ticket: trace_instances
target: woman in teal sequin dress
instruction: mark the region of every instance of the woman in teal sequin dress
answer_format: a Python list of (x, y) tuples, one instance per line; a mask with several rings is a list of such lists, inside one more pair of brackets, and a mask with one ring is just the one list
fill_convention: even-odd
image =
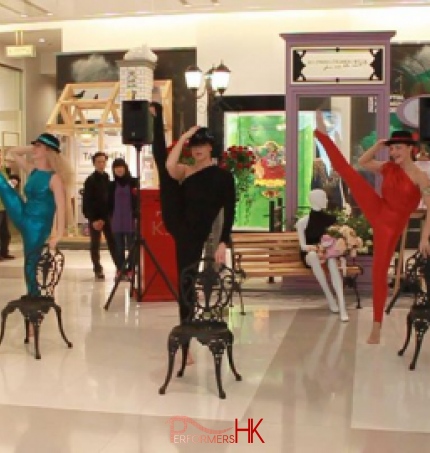
[[(40, 295), (36, 279), (37, 265), (43, 246), (51, 235), (55, 213), (57, 215), (56, 232), (49, 240), (50, 249), (55, 249), (65, 230), (65, 218), (66, 202), (65, 189), (70, 172), (67, 171), (67, 164), (60, 154), (60, 144), (56, 137), (47, 133), (43, 133), (30, 146), (13, 148), (9, 152), (18, 166), (29, 174), (24, 190), (25, 202), (10, 185), (4, 176), (0, 174), (0, 196), (10, 218), (22, 235), (25, 259), (24, 272), (28, 295), (35, 296)], [(30, 154), (32, 158), (32, 163), (26, 160), (25, 154)]]

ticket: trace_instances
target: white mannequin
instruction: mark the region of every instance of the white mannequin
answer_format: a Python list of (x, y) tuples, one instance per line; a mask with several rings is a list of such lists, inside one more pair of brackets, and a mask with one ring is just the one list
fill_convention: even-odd
[[(328, 302), (330, 310), (334, 313), (339, 313), (341, 320), (345, 322), (349, 320), (345, 305), (343, 289), (343, 279), (339, 270), (337, 258), (329, 258), (327, 262), (332, 284), (337, 296), (337, 301), (330, 289), (316, 249), (316, 245), (307, 245), (306, 240), (305, 231), (308, 224), (309, 216), (308, 214), (297, 221), (296, 226), (299, 238), (300, 245), (302, 250), (307, 253), (305, 260), (312, 270), (324, 293)], [(326, 209), (328, 201), (326, 193), (321, 189), (314, 189), (309, 194), (309, 199), (311, 207), (314, 211), (319, 211)]]

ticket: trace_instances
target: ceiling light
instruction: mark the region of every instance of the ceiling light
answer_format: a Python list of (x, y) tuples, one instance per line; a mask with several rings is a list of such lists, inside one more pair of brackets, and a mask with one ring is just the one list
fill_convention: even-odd
[[(222, 63), (217, 67), (214, 66), (204, 74), (202, 72), (197, 66), (193, 65), (188, 67), (185, 73), (186, 84), (187, 88), (194, 92), (197, 98), (201, 98), (206, 93), (223, 95), (229, 84), (230, 74), (230, 70)], [(197, 93), (202, 83), (204, 80), (203, 92), (200, 94)]]
[(197, 67), (197, 66), (193, 65), (188, 67), (185, 73), (186, 83), (186, 84), (189, 89), (197, 91), (201, 84), (202, 79), (203, 75), (201, 70)]
[(23, 13), (19, 15), (22, 17), (25, 18), (29, 17), (28, 16), (28, 15), (24, 13)]
[(55, 15), (51, 12), (47, 12), (47, 16), (52, 16)]
[(221, 94), (223, 94), (227, 88), (229, 83), (230, 75), (231, 71), (221, 62), (221, 64), (213, 70), (211, 77), (211, 82), (213, 90), (217, 91)]
[(44, 38), (39, 38), (38, 41), (40, 43), (45, 43), (46, 41), (46, 39)]

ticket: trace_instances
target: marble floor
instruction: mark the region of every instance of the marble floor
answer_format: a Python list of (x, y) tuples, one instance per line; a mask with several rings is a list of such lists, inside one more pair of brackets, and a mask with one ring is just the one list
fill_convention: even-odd
[[(341, 323), (335, 315), (329, 313), (323, 299), (317, 295), (303, 297), (267, 291), (265, 283), (253, 284), (254, 291), (245, 294), (246, 317), (235, 308), (229, 312), (229, 324), (235, 335), (235, 361), (244, 381), (237, 382), (224, 363), (223, 376), (227, 400), (220, 400), (217, 395), (212, 358), (208, 350), (196, 344), (191, 347), (197, 363), (187, 368), (184, 378), (173, 378), (164, 397), (157, 392), (164, 379), (167, 365), (166, 341), (169, 330), (177, 321), (177, 307), (171, 302), (136, 304), (127, 297), (127, 284), (120, 285), (108, 313), (102, 308), (113, 285), (113, 271), (107, 255), (103, 256), (107, 277), (105, 282), (93, 281), (88, 251), (66, 251), (66, 269), (57, 291), (57, 302), (62, 306), (65, 331), (75, 347), (68, 349), (59, 335), (54, 313), (49, 313), (41, 327), (41, 361), (33, 359), (33, 346), (23, 344), (23, 322), (20, 314), (14, 313), (8, 317), (5, 337), (0, 348), (0, 453), (151, 453), (190, 452), (353, 453), (412, 453), (425, 451), (430, 438), (430, 347), (425, 342), (416, 371), (409, 371), (412, 346), (403, 358), (396, 355), (403, 341), (407, 308), (411, 300), (405, 297), (385, 320), (382, 345), (370, 346), (365, 343), (372, 316), (369, 299), (364, 299), (364, 309), (355, 310), (353, 296), (348, 294), (350, 323)], [(21, 257), (0, 264), (0, 306), (24, 293)], [(254, 427), (252, 439), (244, 432), (235, 433), (235, 424), (240, 428)]]

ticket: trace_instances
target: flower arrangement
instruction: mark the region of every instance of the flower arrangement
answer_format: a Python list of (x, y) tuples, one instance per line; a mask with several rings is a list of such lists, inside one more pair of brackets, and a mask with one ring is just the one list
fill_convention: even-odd
[(321, 238), (319, 245), (317, 247), (317, 253), (321, 262), (324, 263), (327, 259), (332, 258), (336, 258), (345, 254), (346, 248), (345, 242), (343, 238), (337, 238), (329, 234), (324, 234)]
[(362, 246), (357, 249), (357, 254), (368, 255), (373, 255), (373, 230), (365, 216), (361, 214), (354, 216), (347, 216), (343, 211), (337, 213), (337, 223), (341, 225), (345, 225), (349, 227), (355, 231), (357, 236), (362, 239)]
[(235, 178), (237, 192), (239, 197), (248, 190), (249, 186), (253, 180), (254, 166), (256, 161), (255, 156), (251, 148), (246, 146), (231, 146), (223, 153), (220, 165), (221, 167), (232, 172)]
[(220, 167), (229, 170), (234, 176), (236, 187), (236, 200), (238, 201), (242, 198), (245, 202), (246, 213), (245, 218), (249, 219), (252, 204), (254, 200), (252, 194), (248, 191), (254, 180), (254, 176), (256, 159), (251, 147), (245, 146), (232, 146), (222, 153), (220, 163)]
[(356, 257), (357, 253), (363, 246), (363, 241), (361, 237), (359, 237), (354, 229), (347, 225), (341, 225), (337, 224), (328, 228), (326, 234), (322, 236), (320, 243), (317, 248), (319, 256), (321, 261), (324, 262), (329, 258), (334, 257), (347, 256)]

